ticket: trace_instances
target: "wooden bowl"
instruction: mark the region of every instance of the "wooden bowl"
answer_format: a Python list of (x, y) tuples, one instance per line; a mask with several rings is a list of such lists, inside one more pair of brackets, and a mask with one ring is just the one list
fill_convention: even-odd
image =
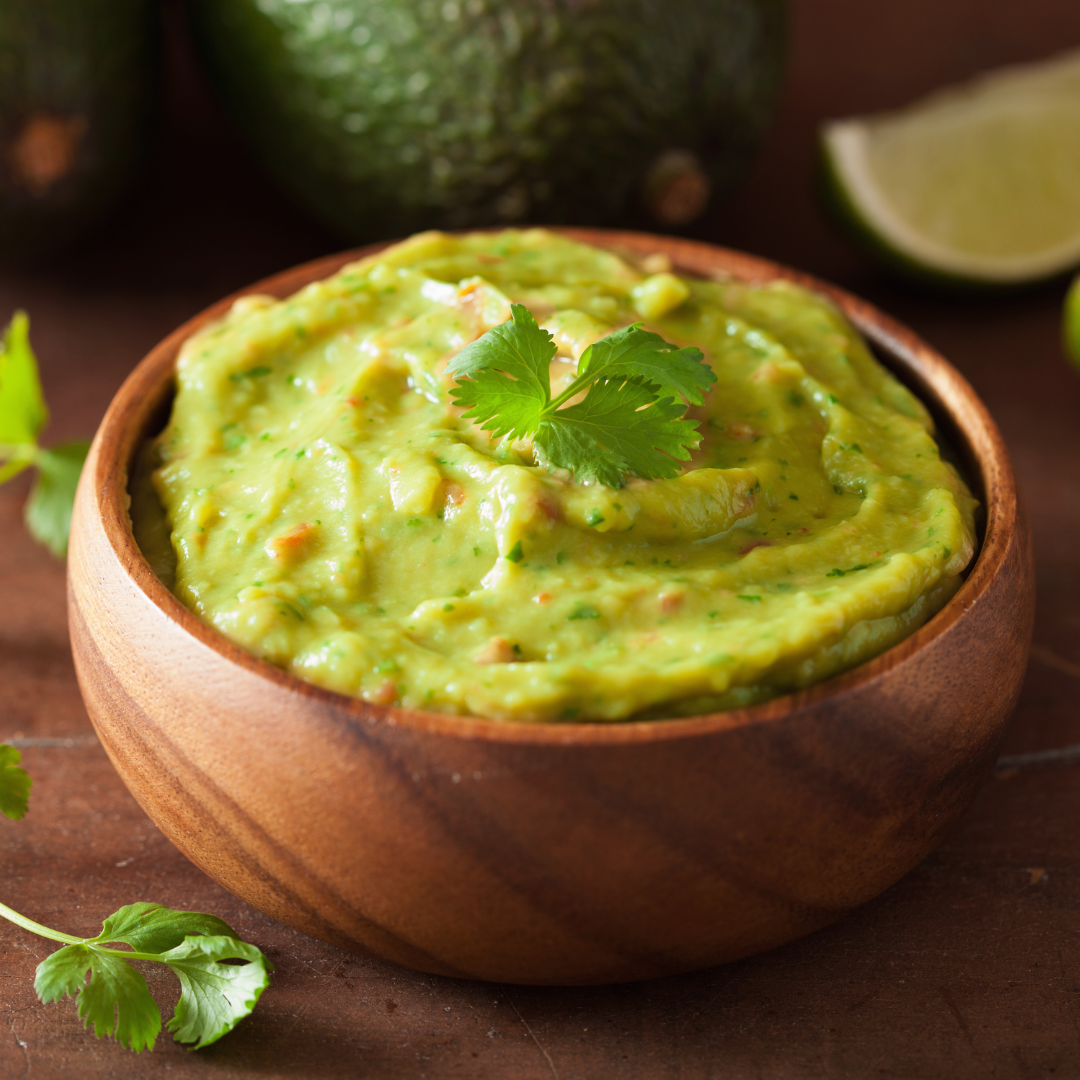
[[(153, 350), (120, 389), (97, 433), (77, 494), (69, 559), (69, 622), (80, 687), (96, 730), (120, 775), (154, 822), (200, 868), (249, 903), (296, 928), (354, 951), (428, 972), (518, 983), (593, 984), (660, 976), (730, 961), (782, 944), (832, 922), (884, 890), (923, 859), (969, 802), (995, 761), (1025, 670), (1033, 620), (1033, 573), (1029, 532), (1002, 437), (966, 380), (911, 332), (845, 292), (771, 263), (710, 245), (629, 233), (566, 230), (585, 241), (642, 252), (666, 252), (682, 272), (758, 281), (788, 277), (830, 296), (866, 335), (884, 361), (934, 410), (985, 508), (985, 532), (976, 562), (955, 598), (921, 630), (877, 658), (811, 689), (746, 709), (668, 721), (539, 724), (503, 723), (373, 705), (306, 684), (238, 648), (198, 620), (156, 578), (133, 540), (127, 509), (127, 472), (137, 446), (162, 423), (181, 342), (236, 299), (223, 300), (178, 329)], [(309, 263), (245, 289), (284, 297), (356, 257), (354, 251)]]

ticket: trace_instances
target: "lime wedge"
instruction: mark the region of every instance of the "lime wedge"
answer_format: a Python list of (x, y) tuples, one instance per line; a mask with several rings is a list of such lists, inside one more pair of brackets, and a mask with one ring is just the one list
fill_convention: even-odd
[(1080, 264), (1080, 54), (1079, 50), (1045, 62), (1003, 69), (921, 100), (900, 111), (828, 122), (821, 129), (821, 145), (827, 196), (843, 220), (869, 248), (895, 266), (925, 278), (980, 285), (1018, 285), (1053, 276)]

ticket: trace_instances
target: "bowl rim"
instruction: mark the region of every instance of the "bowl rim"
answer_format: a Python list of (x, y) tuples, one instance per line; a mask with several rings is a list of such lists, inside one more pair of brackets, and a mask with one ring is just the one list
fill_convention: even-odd
[(129, 469), (147, 428), (170, 394), (179, 347), (198, 329), (221, 316), (242, 296), (260, 293), (284, 297), (352, 262), (388, 247), (390, 240), (317, 258), (249, 284), (202, 310), (160, 341), (131, 372), (113, 398), (94, 439), (87, 492), (113, 555), (140, 592), (171, 622), (223, 658), (318, 706), (358, 722), (404, 727), (464, 739), (543, 745), (621, 745), (695, 737), (777, 720), (861, 690), (882, 679), (952, 627), (988, 588), (1006, 561), (1021, 516), (1014, 476), (1003, 438), (984, 404), (964, 377), (910, 329), (849, 292), (813, 276), (763, 258), (700, 241), (607, 229), (551, 228), (555, 232), (609, 249), (668, 254), (675, 270), (699, 276), (757, 283), (784, 279), (806, 287), (833, 301), (885, 359), (886, 363), (931, 409), (947, 416), (963, 444), (971, 479), (980, 485), (986, 524), (982, 543), (960, 589), (924, 626), (886, 651), (820, 683), (749, 707), (683, 717), (640, 720), (543, 721), (497, 720), (378, 704), (311, 684), (241, 648), (188, 610), (153, 572), (134, 539), (128, 509)]

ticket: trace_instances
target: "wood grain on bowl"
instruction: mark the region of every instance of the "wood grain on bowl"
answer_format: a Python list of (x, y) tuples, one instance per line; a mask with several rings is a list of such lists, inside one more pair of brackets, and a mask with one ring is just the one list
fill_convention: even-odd
[[(98, 432), (79, 487), (69, 555), (69, 611), (77, 673), (89, 713), (117, 770), (153, 820), (202, 869), (244, 899), (295, 927), (353, 950), (431, 972), (521, 983), (603, 983), (675, 973), (748, 956), (819, 928), (881, 892), (920, 861), (967, 805), (996, 758), (1024, 674), (1034, 615), (1030, 536), (1004, 445), (992, 420), (964, 378), (909, 331), (847, 293), (763, 260), (703, 244), (628, 233), (567, 229), (582, 240), (644, 253), (666, 252), (680, 271), (750, 280), (793, 279), (831, 296), (872, 342), (885, 362), (931, 406), (953, 440), (985, 509), (985, 536), (965, 584), (944, 609), (913, 636), (870, 662), (816, 687), (748, 709), (670, 721), (543, 725), (495, 722), (377, 706), (308, 685), (246, 653), (198, 621), (155, 577), (133, 541), (127, 513), (127, 467), (171, 396), (176, 355), (187, 335), (228, 308), (231, 297), (187, 323), (153, 350), (120, 390)], [(283, 296), (340, 268), (355, 252), (304, 265), (244, 290)]]

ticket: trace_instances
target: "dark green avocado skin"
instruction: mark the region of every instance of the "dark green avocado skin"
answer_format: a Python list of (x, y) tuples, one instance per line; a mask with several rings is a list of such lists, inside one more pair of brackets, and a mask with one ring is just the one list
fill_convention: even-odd
[(233, 119), (277, 180), (315, 215), (354, 240), (375, 240), (432, 227), (454, 229), (528, 223), (632, 224), (669, 230), (687, 225), (734, 182), (747, 166), (771, 116), (784, 64), (786, 15), (785, 0), (187, 0), (196, 41)]
[(0, 0), (0, 257), (22, 259), (48, 255), (61, 248), (102, 220), (129, 189), (146, 152), (155, 106), (159, 47), (159, 14), (155, 0)]

